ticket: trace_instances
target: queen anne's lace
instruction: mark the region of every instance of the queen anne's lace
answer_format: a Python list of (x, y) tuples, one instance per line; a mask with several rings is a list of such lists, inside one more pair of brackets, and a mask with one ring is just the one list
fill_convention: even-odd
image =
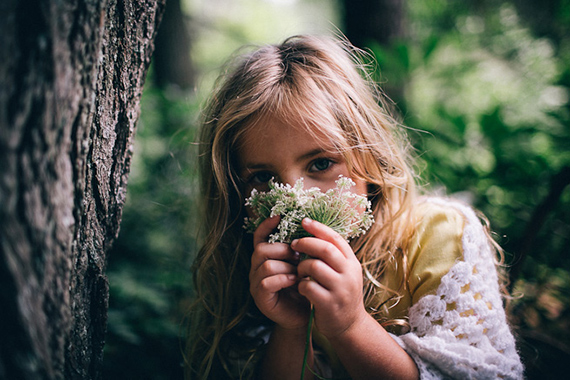
[(355, 185), (353, 180), (341, 175), (336, 182), (336, 187), (321, 193), (320, 188), (315, 187), (304, 189), (303, 178), (298, 179), (294, 185), (276, 183), (272, 180), (268, 182), (269, 192), (259, 192), (253, 188), (250, 197), (246, 199), (245, 206), (249, 206), (255, 216), (245, 218), (244, 228), (253, 234), (257, 228), (266, 218), (281, 215), (281, 220), (277, 227), (277, 232), (270, 234), (268, 240), (271, 244), (277, 242), (288, 243), (297, 238), (311, 236), (301, 227), (301, 221), (307, 217), (322, 223), (334, 230), (346, 240), (356, 237), (367, 231), (372, 225), (374, 221), (372, 214), (371, 205), (366, 196), (353, 193), (349, 190)]
[(435, 295), (426, 295), (409, 309), (409, 322), (412, 329), (410, 333), (395, 338), (415, 360), (421, 373), (421, 379), (455, 378), (460, 379), (522, 379), (523, 368), (516, 350), (513, 336), (509, 329), (503, 307), (497, 273), (494, 264), (494, 255), (480, 221), (471, 209), (457, 203), (438, 199), (433, 199), (429, 201), (448, 207), (453, 207), (463, 214), (466, 221), (462, 240), (464, 260), (456, 263), (442, 279)]

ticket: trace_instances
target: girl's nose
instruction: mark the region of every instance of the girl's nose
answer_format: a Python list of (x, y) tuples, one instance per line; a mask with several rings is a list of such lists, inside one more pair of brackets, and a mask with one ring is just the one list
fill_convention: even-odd
[(290, 184), (288, 185), (294, 186), (297, 181), (303, 177), (303, 181), (304, 189), (307, 189), (313, 187), (318, 187), (320, 188), (322, 184), (320, 184), (316, 181), (308, 177), (301, 175), (304, 173), (287, 173), (281, 176), (281, 181), (286, 184)]
[(288, 184), (292, 186), (294, 186), (297, 181), (301, 178), (303, 178), (304, 186), (304, 188), (308, 188), (314, 186), (308, 182), (312, 182), (309, 178), (303, 177), (302, 173), (294, 171), (290, 171), (292, 172), (283, 173), (280, 177), (280, 178), (283, 183)]

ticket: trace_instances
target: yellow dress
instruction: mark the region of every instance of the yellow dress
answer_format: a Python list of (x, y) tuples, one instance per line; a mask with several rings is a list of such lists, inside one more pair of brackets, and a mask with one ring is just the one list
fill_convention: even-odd
[[(404, 272), (402, 265), (392, 264), (387, 268), (382, 280), (383, 285), (390, 289), (399, 290), (401, 297), (395, 304), (391, 305), (389, 300), (381, 315), (387, 319), (406, 319), (410, 307), (427, 294), (434, 294), (439, 286), (442, 278), (458, 260), (463, 259), (462, 238), (465, 221), (463, 217), (456, 209), (445, 207), (429, 202), (423, 202), (417, 206), (414, 213), (417, 226), (406, 253), (407, 265)], [(405, 285), (401, 286), (405, 273), (407, 277)], [(382, 302), (391, 296), (384, 293)]]

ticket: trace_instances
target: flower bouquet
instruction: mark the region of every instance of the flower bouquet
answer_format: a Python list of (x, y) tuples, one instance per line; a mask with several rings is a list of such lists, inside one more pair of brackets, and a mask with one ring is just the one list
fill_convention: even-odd
[(336, 183), (336, 187), (328, 190), (323, 193), (316, 187), (304, 190), (303, 178), (299, 179), (294, 185), (275, 183), (272, 179), (269, 183), (269, 192), (258, 192), (255, 188), (244, 205), (251, 207), (255, 217), (245, 217), (245, 227), (247, 231), (253, 233), (256, 229), (266, 218), (280, 215), (281, 219), (276, 232), (269, 236), (269, 242), (289, 243), (295, 239), (310, 236), (301, 226), (301, 221), (306, 217), (324, 224), (338, 233), (347, 241), (362, 234), (370, 228), (374, 221), (372, 214), (370, 201), (365, 196), (352, 193), (349, 189), (356, 184), (349, 178), (340, 176)]

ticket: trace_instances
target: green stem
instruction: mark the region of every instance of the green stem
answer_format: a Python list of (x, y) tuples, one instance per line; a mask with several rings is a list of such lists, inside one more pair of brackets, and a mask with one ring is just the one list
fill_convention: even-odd
[(306, 338), (304, 355), (303, 360), (303, 364), (301, 374), (301, 380), (303, 380), (304, 379), (305, 369), (307, 365), (308, 354), (309, 352), (309, 347), (311, 343), (311, 334), (314, 316), (314, 307), (312, 304), (309, 318), (307, 331)]

